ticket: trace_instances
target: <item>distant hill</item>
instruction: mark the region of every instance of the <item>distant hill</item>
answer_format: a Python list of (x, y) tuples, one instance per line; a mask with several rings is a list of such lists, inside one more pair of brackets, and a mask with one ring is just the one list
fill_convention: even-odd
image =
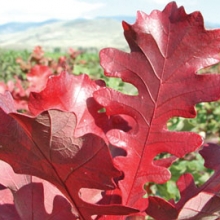
[[(33, 23), (34, 22), (22, 23), (11, 23), (0, 25), (0, 48), (19, 49), (25, 49), (32, 50), (36, 45), (40, 45), (46, 50), (52, 50), (57, 49), (66, 50), (71, 47), (76, 49), (79, 48), (86, 48), (99, 50), (106, 47), (112, 47), (120, 49), (127, 50), (128, 46), (123, 34), (122, 22), (123, 20), (131, 24), (135, 22), (135, 17), (123, 16), (116, 16), (112, 17), (101, 17), (93, 19), (79, 19), (68, 21), (63, 21), (54, 19), (43, 22)], [(207, 24), (207, 29), (211, 28), (220, 27), (220, 25), (214, 24)]]
[(56, 22), (60, 21), (56, 19), (53, 19), (49, 20), (41, 22), (12, 22), (0, 25), (0, 34), (7, 34), (12, 33), (19, 32), (27, 30), (31, 28), (38, 27), (48, 24), (51, 24), (55, 22)]
[(134, 16), (112, 16), (110, 17), (97, 17), (100, 18), (105, 18), (113, 20), (116, 20), (120, 22), (125, 21), (128, 23), (132, 24), (136, 21), (136, 17)]
[(34, 46), (39, 45), (46, 49), (50, 50), (56, 48), (64, 49), (65, 50), (70, 47), (77, 48), (93, 48), (100, 49), (106, 47), (115, 47), (121, 49), (127, 49), (127, 44), (123, 35), (123, 29), (121, 23), (122, 19), (118, 17), (111, 18), (82, 19), (67, 21), (52, 20), (39, 23), (9, 23), (4, 25), (0, 25), (0, 48), (23, 49), (33, 49)]

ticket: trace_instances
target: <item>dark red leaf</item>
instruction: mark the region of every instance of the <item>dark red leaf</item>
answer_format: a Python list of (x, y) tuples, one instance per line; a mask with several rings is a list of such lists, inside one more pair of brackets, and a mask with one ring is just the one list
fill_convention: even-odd
[(6, 188), (0, 191), (0, 206), (5, 204), (9, 204), (13, 205), (13, 197), (12, 192), (8, 189)]
[[(166, 220), (172, 219), (169, 214), (175, 213), (173, 220), (174, 219), (188, 219), (193, 220), (202, 219), (215, 220), (220, 217), (220, 159), (220, 146), (213, 144), (209, 144), (204, 146), (200, 153), (205, 159), (205, 165), (207, 168), (214, 169), (215, 173), (211, 176), (209, 180), (199, 187), (196, 187), (193, 178), (191, 174), (183, 174), (177, 182), (177, 184), (180, 192), (181, 198), (176, 204), (170, 203), (160, 198), (156, 197), (149, 197), (149, 205), (146, 211), (147, 213), (156, 219), (160, 220), (160, 213), (163, 213), (163, 219)], [(159, 207), (163, 207), (165, 211), (161, 212)]]
[(3, 185), (8, 188), (2, 192), (0, 190), (0, 196), (1, 194), (3, 199), (0, 203), (0, 220), (5, 216), (9, 216), (13, 213), (16, 217), (13, 219), (20, 219), (24, 220), (35, 219), (47, 219), (51, 218), (56, 219), (66, 219), (72, 220), (77, 218), (73, 213), (71, 205), (58, 189), (48, 182), (39, 178), (28, 175), (15, 174), (12, 169), (6, 162), (0, 161), (0, 179)]
[[(37, 219), (51, 219), (49, 218), (56, 220), (64, 219), (69, 220), (76, 220), (77, 216), (74, 215), (71, 210), (72, 208), (68, 201), (63, 197), (61, 196), (56, 196), (53, 201), (48, 201), (48, 199), (43, 197), (48, 196), (48, 198), (52, 197), (50, 193), (44, 196), (44, 191), (42, 190), (48, 190), (43, 188), (43, 184), (41, 183), (32, 183), (22, 187), (22, 188), (15, 193), (14, 197), (16, 210), (18, 210), (19, 216), (20, 216), (22, 220)], [(46, 208), (48, 209), (48, 204), (53, 209), (49, 212), (44, 209)], [(44, 207), (45, 204), (47, 207)]]
[(114, 128), (120, 128), (127, 131), (131, 128), (133, 121), (126, 116), (117, 116), (109, 118), (104, 112), (98, 112), (102, 107), (94, 100), (93, 95), (94, 91), (98, 90), (106, 85), (105, 84), (104, 81), (99, 80), (95, 81), (91, 80), (88, 76), (84, 74), (77, 76), (68, 74), (67, 72), (62, 72), (59, 76), (53, 77), (49, 79), (46, 88), (42, 92), (38, 93), (31, 93), (30, 98), (29, 104), (29, 108), (32, 114), (36, 115), (43, 111), (51, 109), (58, 109), (64, 111), (69, 111), (74, 112), (77, 116), (77, 122), (75, 131), (75, 135), (78, 137), (83, 135), (87, 133), (92, 133), (97, 135), (101, 137), (107, 141), (105, 134), (109, 129)]
[(211, 219), (216, 219), (216, 216), (220, 217), (220, 159), (219, 161), (220, 155), (220, 146), (215, 144), (206, 144), (203, 148), (199, 153), (202, 155), (205, 160), (205, 167), (211, 169), (215, 170), (215, 173), (211, 176), (209, 180), (205, 182), (202, 186), (198, 188), (196, 187), (192, 176), (188, 174), (182, 176), (177, 183), (181, 194), (181, 200), (177, 203), (176, 207), (179, 211), (181, 209), (179, 216), (187, 215), (191, 217), (192, 215), (195, 219), (201, 216), (207, 216), (214, 217)]
[(107, 136), (111, 144), (127, 151), (126, 156), (115, 157), (115, 163), (119, 169), (124, 170), (124, 179), (118, 183), (122, 191), (123, 204), (143, 209), (147, 207), (147, 201), (139, 199), (144, 195), (143, 186), (145, 182), (152, 181), (159, 183), (165, 183), (170, 177), (170, 173), (166, 167), (158, 166), (154, 161), (155, 156), (161, 153), (167, 152), (178, 157), (182, 157), (186, 154), (199, 148), (203, 142), (199, 135), (189, 132), (171, 132), (167, 130), (166, 124), (169, 119), (175, 116), (179, 116), (188, 118), (195, 117), (196, 114), (194, 106), (196, 103), (217, 100), (220, 96), (220, 75), (202, 74), (195, 74), (200, 69), (219, 62), (220, 58), (219, 54), (220, 48), (220, 30), (205, 30), (202, 16), (198, 11), (191, 14), (186, 14), (183, 7), (177, 8), (176, 4), (172, 1), (162, 12), (155, 10), (149, 15), (142, 12), (138, 12), (136, 22), (132, 25), (123, 22), (124, 33), (131, 49), (130, 53), (123, 52), (116, 49), (107, 48), (102, 50), (100, 54), (101, 62), (107, 76), (120, 78), (124, 81), (132, 84), (138, 88), (138, 95), (132, 96), (123, 94), (108, 88), (103, 88), (95, 92), (94, 96), (98, 103), (106, 108), (106, 113), (110, 116), (120, 114), (128, 115), (134, 118), (136, 122), (136, 127), (129, 133), (119, 130), (114, 129), (108, 132)]
[(101, 205), (91, 204), (82, 200), (79, 192), (81, 188), (85, 188), (105, 190), (114, 189), (116, 186), (113, 179), (118, 178), (121, 174), (113, 165), (109, 150), (104, 141), (98, 136), (91, 134), (86, 134), (82, 137), (76, 138), (74, 134), (77, 119), (74, 113), (70, 112), (64, 112), (57, 110), (48, 110), (36, 116), (29, 116), (16, 113), (13, 107), (13, 100), (7, 92), (4, 96), (0, 94), (0, 104), (2, 109), (0, 112), (0, 158), (10, 164), (17, 173), (34, 175), (44, 179), (54, 184), (67, 198), (78, 212), (78, 215), (83, 219), (90, 219), (91, 215), (118, 214), (127, 214), (136, 210), (118, 205)]
[[(20, 218), (18, 214), (14, 205), (14, 200), (12, 192), (8, 189), (7, 188), (0, 190), (0, 220), (20, 220)], [(1, 177), (0, 179), (1, 181)]]
[(204, 186), (207, 184), (210, 185), (212, 181), (211, 178), (205, 184), (198, 188), (195, 185), (192, 175), (188, 174), (186, 174), (181, 176), (177, 183), (178, 187), (180, 191), (181, 197), (180, 201), (175, 205), (176, 209), (178, 212), (178, 219), (190, 219), (194, 220), (199, 219), (203, 219), (203, 217), (206, 217), (206, 219), (216, 219), (218, 215), (219, 216), (217, 212), (220, 211), (220, 199), (216, 193), (218, 193), (218, 190), (214, 193), (210, 190)]
[(158, 197), (149, 197), (149, 205), (147, 209), (147, 214), (151, 216), (156, 220), (162, 220), (160, 219), (167, 220), (173, 220), (177, 218), (178, 213), (175, 207), (171, 204), (165, 201), (165, 200)]
[(76, 136), (81, 136), (87, 133), (94, 133), (102, 137), (104, 137), (102, 129), (100, 129), (95, 121), (96, 118), (104, 121), (106, 125), (107, 121), (107, 117), (103, 114), (97, 112), (102, 107), (97, 103), (96, 103), (92, 96), (93, 92), (99, 89), (100, 87), (105, 85), (104, 82), (98, 84), (94, 81), (93, 81), (86, 75), (73, 76), (63, 71), (59, 76), (53, 77), (48, 81), (47, 86), (42, 92), (38, 93), (31, 93), (30, 97), (29, 108), (32, 114), (36, 115), (43, 111), (50, 109), (57, 109), (65, 111), (73, 111), (77, 116), (77, 123), (75, 133)]
[(20, 220), (20, 217), (18, 213), (14, 204), (14, 198), (12, 193), (10, 189), (5, 188), (4, 190), (0, 190), (0, 220), (12, 220), (17, 219), (15, 220)]

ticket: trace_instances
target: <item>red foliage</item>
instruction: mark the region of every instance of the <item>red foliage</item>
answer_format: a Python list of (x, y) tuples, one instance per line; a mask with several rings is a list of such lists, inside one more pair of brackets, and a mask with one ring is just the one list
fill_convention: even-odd
[(175, 3), (170, 3), (162, 12), (158, 11), (153, 11), (149, 16), (142, 12), (138, 12), (136, 23), (132, 25), (123, 22), (125, 36), (131, 48), (131, 53), (127, 53), (114, 49), (105, 49), (100, 52), (101, 62), (107, 76), (116, 77), (120, 77), (123, 81), (128, 82), (136, 86), (138, 90), (138, 95), (134, 97), (120, 93), (111, 89), (105, 88), (99, 90), (95, 93), (95, 97), (99, 104), (105, 107), (107, 115), (125, 114), (133, 117), (136, 121), (136, 126), (131, 134), (120, 130), (111, 130), (107, 134), (111, 144), (124, 149), (127, 153), (126, 157), (115, 157), (115, 163), (119, 169), (124, 171), (124, 179), (118, 182), (122, 192), (123, 204), (124, 204), (144, 210), (147, 206), (147, 200), (141, 199), (144, 194), (143, 185), (147, 182), (152, 181), (158, 183), (165, 183), (170, 177), (170, 173), (166, 166), (162, 164), (157, 165), (153, 159), (159, 154), (166, 152), (179, 157), (183, 157), (184, 155), (197, 149), (201, 146), (202, 140), (200, 136), (194, 133), (188, 132), (171, 132), (167, 130), (166, 125), (168, 119), (175, 116), (188, 117), (186, 118), (195, 117), (196, 113), (194, 107), (196, 103), (207, 101), (213, 101), (219, 99), (220, 95), (220, 75), (199, 75), (195, 73), (201, 68), (217, 63), (220, 59), (219, 53), (220, 49), (220, 30), (206, 31), (203, 26), (203, 20), (201, 14), (197, 12), (187, 15), (182, 7), (178, 8)]
[(21, 220), (38, 219), (63, 219), (72, 220), (76, 219), (76, 218), (70, 204), (64, 196), (60, 192), (60, 191), (47, 181), (32, 176), (15, 174), (11, 168), (6, 162), (0, 161), (0, 178), (3, 185), (7, 187), (6, 189), (0, 191), (1, 198), (0, 201), (1, 206), (0, 207), (1, 218), (2, 220), (5, 214), (5, 219)]
[[(109, 205), (107, 206), (91, 204), (83, 201), (79, 193), (80, 189), (87, 188), (105, 190), (114, 189), (116, 186), (113, 179), (118, 177), (122, 174), (113, 166), (108, 148), (104, 141), (98, 136), (91, 134), (86, 134), (78, 138), (73, 135), (75, 129), (77, 117), (72, 111), (64, 112), (57, 110), (50, 110), (42, 112), (35, 117), (19, 114), (13, 106), (13, 100), (8, 92), (0, 96), (2, 103), (2, 109), (0, 113), (0, 122), (8, 126), (0, 126), (0, 142), (2, 147), (0, 149), (0, 159), (5, 161), (10, 164), (17, 173), (28, 174), (40, 177), (54, 184), (69, 200), (77, 211), (77, 214), (83, 219), (89, 219), (91, 215), (96, 215), (113, 214), (117, 211), (118, 213), (125, 214), (129, 213), (133, 210), (119, 205)], [(14, 132), (8, 132), (9, 130)]]
[(45, 87), (48, 79), (52, 74), (51, 70), (48, 66), (36, 65), (34, 65), (27, 74), (27, 79), (26, 81), (22, 81), (22, 80), (15, 76), (15, 80), (14, 81), (10, 80), (7, 84), (1, 83), (0, 86), (0, 93), (3, 94), (7, 91), (10, 91), (12, 95), (15, 102), (15, 108), (18, 110), (26, 111), (27, 112), (29, 111), (28, 107), (28, 103), (29, 97), (31, 92), (40, 91)]
[(28, 113), (29, 111), (28, 107), (28, 103), (29, 97), (31, 92), (40, 92), (45, 86), (49, 77), (49, 76), (60, 73), (64, 70), (68, 71), (68, 72), (72, 73), (75, 60), (83, 51), (73, 50), (71, 47), (69, 50), (69, 57), (61, 57), (56, 61), (44, 56), (44, 51), (40, 46), (36, 46), (33, 51), (29, 57), (27, 62), (21, 59), (22, 58), (17, 58), (16, 61), (20, 66), (21, 69), (26, 75), (23, 80), (15, 76), (15, 79), (7, 82), (7, 84), (0, 82), (0, 92), (2, 95), (6, 91), (10, 91), (13, 97), (16, 102), (16, 110), (21, 111)]
[(53, 74), (48, 66), (36, 65), (30, 70), (30, 71), (27, 75), (27, 79), (29, 83), (29, 87), (28, 89), (32, 92), (38, 92), (42, 90), (46, 85), (48, 78)]
[[(124, 81), (132, 84), (138, 88), (138, 95), (134, 96), (126, 95), (106, 87), (103, 81), (93, 81), (87, 75), (73, 76), (64, 71), (59, 75), (48, 78), (51, 73), (46, 67), (36, 66), (28, 75), (29, 82), (40, 83), (39, 87), (34, 87), (28, 99), (28, 104), (30, 115), (16, 113), (15, 102), (9, 92), (0, 95), (0, 159), (10, 164), (15, 172), (23, 174), (21, 178), (26, 178), (29, 174), (43, 179), (24, 183), (23, 179), (17, 180), (17, 176), (8, 168), (6, 169), (11, 179), (21, 185), (13, 195), (14, 204), (9, 190), (13, 191), (11, 183), (4, 180), (6, 173), (2, 172), (1, 183), (4, 187), (0, 191), (8, 200), (7, 205), (0, 205), (1, 218), (9, 208), (19, 218), (28, 219), (31, 212), (26, 212), (24, 204), (20, 199), (25, 196), (30, 204), (42, 203), (44, 199), (43, 186), (46, 194), (48, 188), (44, 179), (56, 186), (60, 191), (50, 195), (54, 204), (53, 208), (54, 212), (65, 212), (52, 219), (123, 219), (127, 216), (131, 219), (142, 219), (146, 213), (157, 219), (194, 219), (212, 215), (219, 210), (219, 171), (218, 157), (220, 148), (215, 145), (210, 145), (204, 148), (201, 152), (206, 161), (206, 166), (215, 170), (214, 176), (200, 188), (196, 187), (190, 174), (183, 175), (177, 182), (181, 195), (181, 200), (176, 203), (155, 197), (143, 198), (144, 192), (144, 184), (148, 182), (163, 183), (170, 179), (169, 167), (176, 159), (196, 150), (202, 145), (203, 141), (199, 135), (191, 132), (172, 132), (167, 130), (166, 124), (169, 119), (176, 116), (188, 118), (195, 117), (195, 103), (214, 101), (220, 98), (220, 75), (202, 74), (196, 74), (199, 69), (215, 64), (220, 61), (220, 30), (204, 30), (203, 19), (199, 12), (186, 14), (183, 7), (178, 8), (173, 1), (162, 12), (155, 10), (149, 16), (142, 12), (138, 12), (136, 22), (132, 25), (123, 22), (124, 33), (131, 50), (130, 54), (111, 48), (101, 50), (100, 54), (101, 62), (107, 76), (120, 78)], [(54, 213), (49, 214), (43, 204), (36, 208), (32, 206), (30, 211), (41, 213), (36, 219), (51, 217)], [(172, 154), (171, 158), (155, 160), (156, 156), (164, 152)], [(106, 111), (102, 112), (103, 107)]]
[(44, 52), (41, 46), (36, 46), (33, 50), (33, 51), (29, 57), (27, 62), (23, 60), (20, 57), (16, 59), (16, 61), (20, 66), (21, 70), (24, 72), (29, 72), (34, 65), (43, 65), (50, 66), (50, 64), (52, 61), (52, 59), (44, 56)]
[(102, 107), (94, 101), (93, 95), (94, 91), (99, 89), (106, 84), (102, 81), (93, 81), (86, 75), (82, 75), (76, 76), (63, 72), (62, 74), (56, 77), (51, 78), (48, 82), (47, 86), (42, 92), (38, 93), (32, 93), (30, 96), (29, 108), (31, 113), (34, 115), (38, 115), (43, 111), (51, 109), (51, 108), (66, 111), (74, 112), (77, 116), (77, 126), (75, 132), (76, 136), (81, 136), (87, 133), (94, 133), (102, 137), (102, 133), (103, 133), (94, 121), (98, 118), (103, 118), (107, 124), (107, 119), (105, 114), (99, 114), (98, 110)]
[(82, 51), (76, 50), (72, 49), (74, 48), (69, 48), (69, 53), (70, 57), (74, 60), (82, 53)]
[(146, 211), (147, 213), (156, 219), (160, 220), (161, 219), (165, 220), (176, 219), (189, 219), (193, 220), (206, 218), (209, 217), (208, 219), (217, 219), (220, 215), (220, 184), (219, 186), (220, 178), (220, 160), (219, 162), (220, 154), (220, 146), (213, 144), (208, 144), (199, 152), (205, 160), (205, 166), (210, 169), (214, 169), (215, 172), (206, 183), (201, 186), (197, 188), (194, 182), (193, 178), (191, 174), (183, 174), (177, 182), (177, 184), (180, 192), (181, 198), (177, 203), (171, 202), (173, 201), (168, 202), (160, 198), (156, 197), (149, 197), (149, 205)]

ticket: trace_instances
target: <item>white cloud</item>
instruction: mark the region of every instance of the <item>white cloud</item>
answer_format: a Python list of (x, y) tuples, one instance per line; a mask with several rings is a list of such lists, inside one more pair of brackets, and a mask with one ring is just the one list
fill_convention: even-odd
[(37, 0), (39, 1), (21, 0), (17, 1), (11, 0), (4, 1), (0, 0), (0, 23), (5, 23), (11, 21), (43, 21), (51, 18), (66, 19), (73, 19), (79, 17), (86, 17), (86, 14), (91, 11), (102, 7), (105, 3), (90, 3), (78, 0), (62, 0), (64, 1), (56, 0)]

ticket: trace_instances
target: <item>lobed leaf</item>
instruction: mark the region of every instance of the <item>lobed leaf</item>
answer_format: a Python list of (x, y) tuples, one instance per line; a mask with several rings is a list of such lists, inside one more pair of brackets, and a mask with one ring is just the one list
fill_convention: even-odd
[(7, 189), (0, 191), (0, 195), (2, 195), (3, 200), (0, 204), (0, 219), (20, 219), (24, 220), (35, 219), (47, 219), (51, 218), (55, 220), (64, 218), (68, 220), (72, 220), (76, 219), (76, 217), (69, 202), (63, 196), (61, 192), (51, 184), (48, 182), (39, 178), (28, 175), (15, 174), (12, 169), (6, 162), (0, 161), (0, 176), (1, 182)]
[(0, 119), (2, 126), (0, 126), (0, 159), (10, 164), (16, 173), (27, 174), (36, 176), (46, 180), (55, 185), (64, 195), (70, 202), (77, 211), (77, 215), (83, 219), (90, 219), (92, 215), (117, 214), (128, 214), (137, 210), (125, 207), (119, 204), (104, 205), (87, 202), (88, 198), (84, 201), (81, 197), (80, 192), (82, 188), (104, 190), (114, 189), (116, 185), (113, 179), (118, 178), (121, 174), (113, 165), (109, 150), (103, 139), (93, 134), (86, 134), (80, 137), (76, 138), (74, 134), (77, 118), (73, 112), (65, 112), (58, 110), (49, 110), (42, 112), (36, 116), (30, 116), (17, 113), (13, 105), (13, 100), (8, 92), (4, 95), (0, 95), (0, 104), (1, 108), (0, 115)]
[[(152, 181), (158, 183), (165, 183), (170, 177), (169, 166), (178, 158), (198, 149), (202, 145), (203, 141), (199, 135), (189, 132), (172, 132), (168, 130), (166, 124), (169, 119), (176, 116), (180, 117), (191, 118), (196, 116), (195, 103), (214, 101), (220, 98), (220, 75), (198, 74), (197, 71), (220, 61), (220, 30), (205, 30), (202, 16), (198, 11), (187, 15), (183, 7), (178, 8), (175, 2), (170, 2), (163, 11), (154, 10), (150, 15), (138, 11), (136, 22), (131, 25), (123, 21), (124, 34), (132, 52), (128, 53), (110, 48), (105, 49), (100, 52), (101, 63), (107, 76), (120, 78), (124, 81), (133, 84), (138, 90), (138, 94), (133, 96), (123, 94), (106, 87), (103, 81), (94, 81), (84, 74), (77, 76), (70, 75), (64, 71), (59, 75), (49, 79), (44, 90), (38, 93), (39, 88), (30, 94), (29, 108), (32, 115), (17, 114), (13, 99), (9, 93), (0, 94), (0, 159), (10, 164), (17, 173), (39, 177), (55, 185), (65, 197), (53, 197), (54, 208), (49, 215), (42, 203), (44, 197), (42, 183), (28, 182), (13, 176), (20, 186), (14, 186), (8, 179), (3, 179), (0, 192), (10, 203), (0, 205), (2, 213), (10, 209), (13, 218), (29, 219), (33, 217), (33, 211), (36, 218), (47, 218), (58, 212), (63, 214), (65, 218), (82, 219), (124, 219), (125, 215), (129, 215), (128, 219), (144, 219), (145, 212), (157, 219), (200, 219), (210, 216), (214, 218), (219, 216), (219, 175), (219, 164), (213, 150), (218, 154), (219, 148), (215, 145), (206, 147), (200, 152), (206, 160), (206, 166), (215, 169), (215, 173), (207, 183), (197, 189), (191, 175), (185, 174), (177, 182), (182, 199), (177, 203), (154, 197), (144, 198), (144, 183)], [(38, 79), (44, 86), (48, 77), (51, 73), (49, 69), (37, 66), (28, 76), (29, 80), (36, 81), (35, 76), (44, 71), (43, 77)], [(6, 187), (17, 190), (13, 197), (16, 206), (12, 205), (12, 197)], [(170, 153), (171, 157), (164, 159), (156, 159), (162, 153)], [(27, 203), (23, 198), (30, 198), (31, 202)], [(35, 204), (42, 204), (35, 208)], [(137, 211), (139, 216), (134, 216)], [(73, 207), (74, 213), (70, 212)], [(19, 89), (24, 92), (23, 87)]]
[(49, 76), (53, 75), (51, 69), (47, 66), (39, 65), (35, 65), (35, 66), (31, 68), (27, 75), (27, 79), (29, 83), (29, 90), (32, 91), (38, 92), (42, 90), (45, 86), (48, 80)]
[(209, 180), (199, 187), (196, 187), (193, 178), (191, 174), (185, 174), (181, 176), (177, 182), (178, 187), (180, 192), (181, 198), (177, 203), (172, 202), (168, 202), (161, 198), (157, 197), (149, 197), (149, 205), (146, 212), (155, 219), (161, 219), (162, 214), (164, 220), (177, 219), (183, 220), (187, 219), (194, 220), (201, 219), (205, 219), (214, 220), (220, 217), (220, 179), (220, 163), (219, 159), (220, 155), (220, 146), (213, 144), (209, 144), (204, 146), (200, 153), (205, 160), (205, 165), (207, 168), (214, 169), (215, 173), (211, 176)]
[[(201, 102), (213, 101), (219, 99), (220, 95), (220, 76), (216, 75), (206, 74), (202, 75), (196, 73), (200, 69), (219, 62), (220, 58), (219, 54), (220, 48), (220, 30), (204, 30), (202, 15), (198, 12), (186, 14), (183, 7), (178, 8), (175, 2), (170, 2), (163, 11), (154, 10), (150, 15), (138, 11), (136, 22), (132, 25), (123, 22), (124, 33), (131, 50), (130, 54), (111, 48), (104, 49), (100, 52), (101, 64), (105, 71), (105, 76), (121, 78), (124, 81), (133, 84), (138, 90), (138, 95), (131, 96), (120, 93), (109, 88), (102, 88), (94, 92), (94, 97), (99, 104), (105, 107), (107, 116), (122, 114), (128, 115), (136, 121), (136, 125), (129, 133), (118, 129), (114, 129), (107, 132), (107, 136), (111, 144), (126, 151), (126, 155), (116, 157), (114, 161), (117, 167), (124, 172), (124, 178), (118, 183), (121, 190), (124, 204), (144, 210), (148, 204), (147, 200), (140, 199), (144, 194), (143, 186), (147, 182), (152, 181), (158, 183), (165, 183), (170, 177), (170, 173), (166, 166), (160, 165), (155, 162), (155, 157), (161, 153), (169, 153), (177, 157), (183, 157), (184, 155), (197, 149), (202, 145), (203, 141), (199, 135), (189, 132), (172, 132), (167, 130), (166, 124), (169, 119), (176, 116), (191, 118), (196, 116), (194, 105)], [(169, 162), (172, 164), (172, 157)]]
[(127, 121), (126, 117), (119, 116), (110, 118), (103, 112), (98, 111), (103, 107), (94, 100), (93, 95), (94, 91), (98, 90), (103, 87), (105, 87), (104, 81), (100, 80), (92, 81), (88, 76), (84, 74), (76, 76), (71, 75), (64, 71), (59, 75), (55, 77), (50, 78), (45, 89), (38, 93), (32, 92), (30, 95), (29, 107), (30, 111), (33, 115), (37, 115), (41, 112), (52, 108), (57, 109), (64, 111), (68, 111), (73, 112), (77, 115), (76, 128), (74, 134), (78, 137), (83, 135), (87, 133), (92, 133), (97, 135), (101, 137), (107, 142), (105, 134), (109, 129), (116, 127), (121, 128), (125, 130), (129, 130), (130, 126)]

